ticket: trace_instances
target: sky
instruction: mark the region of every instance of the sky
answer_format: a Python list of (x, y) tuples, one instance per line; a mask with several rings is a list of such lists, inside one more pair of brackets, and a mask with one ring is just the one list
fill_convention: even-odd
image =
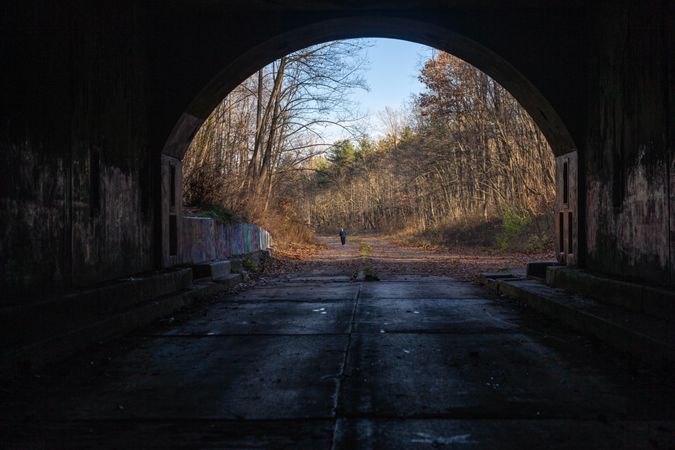
[[(406, 41), (379, 38), (367, 40), (373, 45), (366, 49), (369, 62), (368, 67), (363, 74), (370, 89), (369, 91), (359, 90), (353, 92), (352, 98), (360, 104), (360, 111), (369, 115), (369, 130), (372, 137), (380, 136), (380, 122), (377, 117), (378, 112), (384, 110), (386, 106), (394, 108), (400, 108), (409, 101), (411, 94), (418, 93), (423, 90), (423, 85), (416, 79), (423, 64), (431, 55), (432, 49), (426, 46)], [(329, 130), (329, 141), (341, 138), (339, 130)]]
[(408, 100), (411, 94), (420, 92), (424, 87), (417, 79), (420, 70), (424, 62), (431, 54), (431, 49), (426, 46), (406, 41), (390, 39), (372, 39), (373, 46), (367, 49), (368, 58), (370, 62), (369, 68), (364, 74), (370, 88), (370, 92), (359, 92), (356, 98), (361, 102), (362, 106), (372, 114), (384, 109), (385, 106), (398, 107)]

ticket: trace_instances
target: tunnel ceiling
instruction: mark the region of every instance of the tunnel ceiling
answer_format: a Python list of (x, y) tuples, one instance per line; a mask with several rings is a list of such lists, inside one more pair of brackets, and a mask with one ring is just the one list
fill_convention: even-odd
[(566, 9), (581, 8), (588, 5), (588, 1), (576, 0), (514, 0), (506, 2), (499, 0), (391, 0), (387, 1), (377, 0), (351, 0), (338, 2), (329, 0), (252, 0), (248, 1), (240, 0), (231, 1), (215, 0), (182, 0), (172, 2), (166, 8), (181, 9), (220, 9), (225, 6), (230, 10), (288, 11), (314, 11), (395, 10), (399, 11), (429, 9), (441, 9), (445, 10), (453, 8), (470, 9), (489, 9), (493, 10), (534, 9), (545, 10), (553, 8), (558, 9)]
[[(461, 58), (488, 74), (503, 86), (521, 103), (541, 129), (555, 154), (564, 154), (577, 148), (566, 124), (557, 110), (547, 97), (548, 92), (543, 92), (520, 70), (523, 66), (516, 68), (510, 60), (514, 53), (519, 54), (518, 37), (514, 38), (513, 48), (506, 48), (510, 53), (502, 55), (501, 49), (494, 50), (483, 44), (495, 38), (487, 26), (490, 22), (483, 13), (475, 15), (486, 22), (475, 29), (468, 28), (469, 33), (456, 32), (454, 28), (461, 28), (462, 24), (457, 22), (439, 25), (438, 21), (434, 22), (434, 14), (419, 14), (413, 19), (404, 18), (403, 14), (392, 12), (380, 15), (364, 12), (339, 13), (330, 18), (330, 14), (291, 14), (294, 22), (287, 23), (273, 15), (277, 32), (263, 32), (250, 42), (240, 43), (231, 60), (224, 59), (220, 68), (213, 67), (212, 61), (195, 61), (206, 69), (209, 64), (214, 71), (198, 93), (194, 94), (188, 106), (173, 119), (175, 124), (164, 146), (164, 153), (178, 158), (182, 157), (197, 129), (220, 101), (235, 87), (258, 69), (280, 57), (308, 46), (332, 40), (365, 37), (393, 38), (407, 40), (438, 48)], [(534, 54), (525, 60), (525, 69), (537, 71), (540, 56)], [(217, 2), (208, 2), (205, 7), (217, 8)], [(210, 44), (215, 55), (218, 48), (218, 44)], [(490, 20), (495, 20), (493, 11)], [(209, 53), (208, 48), (201, 51)], [(276, 5), (294, 2), (283, 2)]]

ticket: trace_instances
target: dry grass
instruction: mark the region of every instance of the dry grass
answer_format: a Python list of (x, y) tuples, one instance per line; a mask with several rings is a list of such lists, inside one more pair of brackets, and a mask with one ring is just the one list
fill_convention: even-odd
[(513, 254), (536, 255), (553, 255), (553, 228), (552, 219), (546, 215), (541, 215), (536, 217), (527, 217), (524, 221), (518, 222), (508, 218), (493, 218), (486, 220), (481, 216), (468, 217), (461, 221), (448, 221), (424, 230), (413, 228), (407, 228), (389, 235), (391, 239), (401, 245), (432, 250), (445, 250), (460, 251), (464, 254)]
[(272, 236), (275, 253), (281, 258), (300, 259), (310, 256), (323, 249), (325, 247), (318, 243), (314, 233), (305, 223), (298, 219), (292, 211), (285, 211), (283, 212), (268, 212), (256, 218), (256, 222), (269, 231)]

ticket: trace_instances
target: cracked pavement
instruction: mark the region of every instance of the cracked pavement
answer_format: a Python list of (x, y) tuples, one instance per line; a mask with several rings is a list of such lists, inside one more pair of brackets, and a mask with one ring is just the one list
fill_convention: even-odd
[[(675, 390), (669, 373), (641, 366), (597, 342), (574, 333), (506, 299), (498, 298), (481, 286), (443, 276), (380, 274), (383, 281), (353, 281), (345, 265), (322, 263), (320, 270), (284, 275), (259, 286), (199, 308), (183, 320), (143, 330), (59, 364), (31, 379), (13, 381), (3, 396), (0, 430), (4, 436), (1, 448), (217, 448), (380, 449), (457, 448), (498, 449), (548, 448), (553, 449), (625, 449), (672, 448), (675, 444)], [(332, 244), (319, 257), (325, 260), (359, 259), (357, 243), (342, 248)]]

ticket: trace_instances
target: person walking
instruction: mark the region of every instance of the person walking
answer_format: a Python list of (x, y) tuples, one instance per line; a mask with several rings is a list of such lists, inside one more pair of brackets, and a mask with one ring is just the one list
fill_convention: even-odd
[(339, 233), (339, 234), (341, 242), (342, 245), (344, 246), (346, 242), (346, 238), (347, 234), (343, 227), (341, 229)]

